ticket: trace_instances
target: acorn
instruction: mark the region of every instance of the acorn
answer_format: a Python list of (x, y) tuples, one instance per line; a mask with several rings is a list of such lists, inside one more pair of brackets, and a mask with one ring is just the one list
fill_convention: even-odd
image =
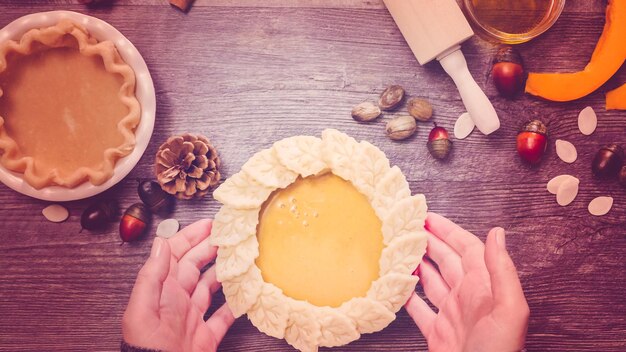
[(432, 156), (438, 159), (445, 159), (448, 155), (452, 147), (452, 143), (449, 138), (449, 135), (446, 129), (442, 127), (438, 127), (435, 123), (435, 127), (431, 131), (428, 137), (427, 147), (429, 151)]
[(547, 148), (547, 128), (540, 120), (532, 120), (524, 126), (517, 136), (517, 151), (520, 157), (525, 161), (531, 164), (537, 164), (541, 159)]
[(499, 49), (494, 58), (491, 73), (494, 84), (501, 95), (507, 98), (512, 98), (519, 94), (523, 89), (525, 85), (526, 75), (525, 71), (523, 67), (523, 62), (521, 57), (517, 50), (510, 46), (504, 46)]
[(127, 209), (121, 219), (119, 228), (120, 236), (123, 242), (131, 242), (136, 240), (142, 236), (149, 226), (151, 219), (151, 214), (147, 207), (142, 203), (135, 203)]
[(80, 221), (82, 229), (93, 230), (99, 230), (104, 229), (107, 225), (116, 216), (118, 209), (118, 203), (114, 200), (106, 200), (102, 201), (98, 201), (91, 204), (84, 210), (81, 216), (81, 221)]
[(594, 175), (600, 178), (612, 178), (618, 176), (622, 167), (624, 158), (624, 153), (622, 148), (616, 144), (609, 144), (602, 147), (596, 154), (592, 162), (592, 171)]
[(619, 176), (619, 182), (625, 189), (626, 187), (626, 165), (623, 165), (620, 171)]
[(148, 208), (151, 212), (159, 214), (168, 214), (172, 212), (173, 208), (174, 200), (168, 193), (164, 191), (158, 183), (154, 181), (148, 181), (146, 180), (139, 183), (137, 191), (140, 199)]

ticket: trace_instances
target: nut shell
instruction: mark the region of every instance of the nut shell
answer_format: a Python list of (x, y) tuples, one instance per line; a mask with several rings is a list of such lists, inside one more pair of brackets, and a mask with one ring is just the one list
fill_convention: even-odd
[(359, 122), (366, 122), (373, 121), (381, 115), (381, 110), (378, 106), (371, 102), (362, 102), (354, 107), (351, 112), (351, 115), (353, 119)]
[(410, 116), (398, 116), (389, 121), (386, 126), (386, 132), (388, 137), (394, 140), (402, 140), (407, 138), (411, 136), (416, 132), (417, 128), (416, 122), (414, 118)]
[(412, 116), (417, 120), (422, 121), (428, 121), (432, 116), (433, 110), (432, 106), (428, 100), (421, 98), (413, 98), (408, 101), (407, 107), (408, 113)]
[(386, 111), (396, 109), (394, 108), (398, 107), (404, 98), (405, 92), (401, 86), (397, 85), (391, 85), (384, 90), (379, 98), (378, 105), (381, 109)]

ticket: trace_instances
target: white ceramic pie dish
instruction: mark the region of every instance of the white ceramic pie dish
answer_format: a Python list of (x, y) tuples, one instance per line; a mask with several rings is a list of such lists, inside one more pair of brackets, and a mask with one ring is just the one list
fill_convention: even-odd
[(100, 41), (109, 40), (113, 42), (125, 62), (133, 68), (136, 78), (136, 86), (135, 95), (141, 106), (141, 117), (140, 122), (135, 131), (136, 141), (135, 147), (131, 153), (116, 162), (113, 176), (103, 184), (97, 186), (86, 182), (72, 189), (58, 186), (50, 186), (39, 189), (35, 189), (22, 179), (22, 174), (9, 171), (0, 164), (0, 182), (20, 193), (36, 198), (49, 201), (69, 201), (87, 198), (105, 191), (126, 177), (138, 162), (146, 149), (153, 131), (156, 111), (156, 98), (153, 82), (145, 61), (134, 45), (116, 29), (106, 22), (94, 17), (70, 11), (51, 11), (31, 14), (18, 18), (0, 30), (0, 43), (9, 40), (18, 40), (26, 32), (31, 29), (56, 25), (61, 19), (69, 19), (85, 27), (91, 35)]

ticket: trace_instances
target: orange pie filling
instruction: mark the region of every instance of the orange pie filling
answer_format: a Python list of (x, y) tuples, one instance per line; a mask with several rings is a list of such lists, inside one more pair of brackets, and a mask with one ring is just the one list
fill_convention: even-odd
[(331, 173), (301, 178), (286, 188), (275, 191), (263, 205), (257, 230), (259, 254), (255, 264), (260, 268), (264, 281), (271, 283), (281, 289), (285, 295), (294, 299), (307, 301), (317, 306), (337, 307), (354, 297), (364, 297), (374, 281), (379, 278), (379, 262), (383, 247), (382, 224), (367, 198), (350, 183)]
[[(99, 184), (111, 177), (115, 161), (130, 152), (135, 144), (133, 130), (139, 122), (139, 106), (134, 94), (134, 74), (131, 68), (122, 61), (113, 45), (101, 45), (111, 43), (98, 43), (81, 28), (74, 24), (65, 22), (59, 25), (60, 30), (37, 30), (42, 39), (33, 39), (33, 34), (26, 34), (28, 45), (23, 38), (19, 46), (29, 48), (25, 54), (22, 50), (13, 50), (11, 45), (0, 46), (0, 59), (5, 58), (4, 66), (0, 63), (0, 148), (4, 153), (2, 164), (12, 170), (25, 173), (25, 179), (36, 188), (52, 184), (72, 187), (88, 179), (94, 184)], [(51, 40), (51, 45), (43, 44)], [(51, 38), (57, 36), (56, 41)]]

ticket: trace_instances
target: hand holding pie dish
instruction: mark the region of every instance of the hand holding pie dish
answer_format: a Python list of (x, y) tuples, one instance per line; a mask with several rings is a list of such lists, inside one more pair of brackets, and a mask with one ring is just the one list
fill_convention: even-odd
[(233, 175), (214, 191), (214, 197), (223, 204), (215, 218), (211, 242), (219, 246), (216, 264), (217, 279), (222, 283), (226, 300), (235, 317), (245, 314), (260, 331), (277, 338), (283, 338), (300, 351), (316, 351), (319, 346), (340, 346), (355, 340), (363, 334), (382, 330), (395, 319), (395, 315), (414, 291), (418, 278), (412, 274), (426, 251), (426, 234), (424, 227), (427, 206), (423, 195), (411, 195), (407, 181), (398, 167), (391, 167), (384, 153), (368, 142), (358, 142), (345, 134), (330, 129), (323, 131), (322, 137), (296, 136), (276, 142), (271, 148), (260, 151), (244, 164), (241, 171)]

